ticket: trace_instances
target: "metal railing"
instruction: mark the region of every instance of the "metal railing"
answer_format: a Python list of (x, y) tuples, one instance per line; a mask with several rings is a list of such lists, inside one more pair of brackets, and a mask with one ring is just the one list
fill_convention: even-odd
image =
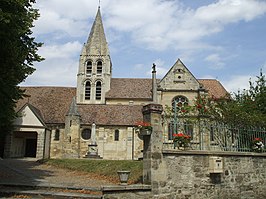
[(169, 125), (167, 136), (165, 136), (164, 144), (163, 145), (163, 149), (174, 149), (173, 134), (180, 133), (191, 136), (189, 147), (186, 149), (191, 150), (198, 150), (221, 151), (249, 152), (266, 152), (266, 147), (265, 149), (266, 141), (266, 129), (262, 128), (254, 128), (252, 127), (248, 128), (234, 127), (230, 126), (217, 122), (211, 122), (207, 120), (197, 120), (193, 122), (183, 122), (173, 123)]

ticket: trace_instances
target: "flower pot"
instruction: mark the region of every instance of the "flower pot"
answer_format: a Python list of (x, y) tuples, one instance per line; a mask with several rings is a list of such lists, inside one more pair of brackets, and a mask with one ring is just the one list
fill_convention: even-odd
[(129, 179), (130, 171), (117, 171), (120, 181), (120, 184), (123, 185), (127, 185), (128, 179)]

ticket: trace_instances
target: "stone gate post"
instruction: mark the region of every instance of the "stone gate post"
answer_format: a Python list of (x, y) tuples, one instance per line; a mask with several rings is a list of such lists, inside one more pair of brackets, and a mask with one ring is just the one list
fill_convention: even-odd
[(144, 120), (144, 122), (148, 122), (151, 123), (152, 129), (153, 127), (151, 135), (144, 135), (143, 138), (144, 142), (143, 157), (143, 183), (146, 184), (151, 184), (155, 181), (158, 181), (157, 178), (160, 178), (162, 158), (163, 135), (162, 128), (162, 119), (161, 114), (163, 110), (163, 109), (162, 105), (158, 104), (149, 104), (145, 106), (144, 106), (142, 111)]

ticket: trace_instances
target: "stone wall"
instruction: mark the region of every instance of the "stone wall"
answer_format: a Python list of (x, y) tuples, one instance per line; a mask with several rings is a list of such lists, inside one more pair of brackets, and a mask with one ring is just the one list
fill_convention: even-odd
[(143, 198), (166, 199), (244, 199), (259, 199), (266, 198), (266, 153), (239, 152), (209, 151), (181, 150), (163, 150), (162, 147), (163, 140), (161, 122), (161, 118), (162, 106), (157, 104), (150, 104), (143, 107), (144, 121), (151, 122), (153, 129), (152, 135), (144, 135), (143, 164), (143, 180), (144, 184), (150, 185), (150, 191), (139, 187), (133, 191), (131, 186), (121, 187), (109, 187), (107, 190), (103, 189), (104, 198), (120, 199), (125, 198)]
[[(152, 186), (152, 192), (155, 198), (176, 198), (181, 199), (185, 198), (198, 199), (206, 198), (211, 199), (225, 198), (236, 199), (248, 199), (252, 198), (255, 199), (266, 198), (266, 179), (266, 154), (240, 153), (235, 153), (223, 152), (215, 153), (200, 151), (176, 151), (172, 150), (163, 152), (163, 158), (161, 161), (161, 166), (157, 169), (152, 168), (152, 175), (156, 175), (164, 171), (165, 177), (155, 181), (156, 178), (151, 182)], [(221, 173), (210, 173), (210, 157), (222, 157), (223, 168)]]
[[(132, 127), (110, 126), (112, 127), (101, 127), (97, 126), (96, 131), (96, 138), (98, 153), (99, 156), (104, 159), (123, 160), (137, 160), (142, 158), (143, 141), (138, 135)], [(84, 126), (80, 128), (72, 121), (72, 126), (64, 128), (63, 127), (53, 129), (51, 134), (50, 153), (50, 158), (84, 158), (88, 151), (88, 146), (91, 142), (91, 139), (86, 140), (82, 138), (81, 133), (84, 129), (91, 128), (91, 126)], [(54, 140), (55, 134), (56, 129), (58, 129), (60, 133), (59, 140)], [(114, 138), (115, 130), (119, 130), (119, 139), (116, 141)]]

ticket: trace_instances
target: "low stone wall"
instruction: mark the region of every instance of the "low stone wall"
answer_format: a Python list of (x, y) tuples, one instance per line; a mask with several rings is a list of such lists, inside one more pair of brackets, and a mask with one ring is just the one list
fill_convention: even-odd
[[(153, 198), (173, 198), (184, 199), (188, 198), (195, 199), (200, 199), (204, 198), (213, 199), (223, 198), (232, 199), (257, 199), (266, 198), (266, 154), (246, 153), (217, 152), (193, 151), (180, 151), (170, 150), (168, 151), (163, 151), (163, 156), (158, 167), (152, 168), (152, 179), (151, 183), (152, 187)], [(210, 157), (220, 157), (222, 160), (223, 168), (221, 173), (210, 173)], [(166, 173), (164, 177), (157, 178), (156, 174)]]
[(134, 185), (124, 185), (110, 186), (106, 186), (102, 187), (103, 197), (103, 199), (145, 199), (152, 199), (151, 188), (152, 187), (148, 185), (136, 184)]

